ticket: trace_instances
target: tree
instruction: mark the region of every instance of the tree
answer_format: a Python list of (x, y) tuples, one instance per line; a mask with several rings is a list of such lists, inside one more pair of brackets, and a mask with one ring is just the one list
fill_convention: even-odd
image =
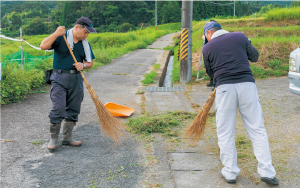
[(292, 1), (289, 7), (299, 7), (300, 5), (300, 1)]
[(136, 30), (135, 26), (129, 23), (123, 23), (123, 24), (119, 26), (119, 32), (126, 32), (132, 30)]
[(44, 23), (43, 25), (41, 18), (39, 17), (34, 18), (28, 25), (27, 25), (23, 27), (23, 30), (25, 34), (30, 35), (34, 35), (45, 34), (46, 32), (46, 27)]

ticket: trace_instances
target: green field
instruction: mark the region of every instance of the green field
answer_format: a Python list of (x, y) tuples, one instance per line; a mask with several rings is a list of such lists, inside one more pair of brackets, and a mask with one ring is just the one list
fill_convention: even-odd
[[(44, 58), (37, 60), (30, 60), (26, 59), (24, 65), (24, 72), (22, 71), (19, 59), (13, 62), (4, 60), (10, 60), (11, 55), (20, 51), (20, 42), (10, 41), (5, 39), (1, 41), (1, 62), (3, 62), (2, 67), (1, 92), (1, 104), (5, 104), (22, 100), (29, 93), (34, 89), (36, 89), (44, 85), (44, 71), (52, 68), (52, 59), (48, 58), (45, 62)], [(111, 62), (112, 59), (120, 57), (136, 49), (143, 49), (160, 37), (167, 34), (180, 30), (180, 23), (176, 23), (172, 24), (159, 25), (157, 31), (154, 26), (145, 28), (138, 35), (138, 31), (134, 31), (125, 33), (108, 33), (90, 34), (88, 38), (96, 58), (95, 58), (93, 67), (90, 70), (97, 68)], [(36, 36), (24, 36), (23, 38), (31, 44), (35, 46), (39, 46), (43, 39), (49, 35), (38, 35)], [(33, 56), (38, 56), (42, 57), (46, 53), (43, 51), (34, 49), (25, 43), (24, 44), (24, 51)], [(53, 54), (53, 52), (47, 52), (47, 56)]]

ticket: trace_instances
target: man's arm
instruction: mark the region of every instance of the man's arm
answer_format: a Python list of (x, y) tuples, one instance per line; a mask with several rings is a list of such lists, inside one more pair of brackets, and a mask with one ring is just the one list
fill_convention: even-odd
[(85, 67), (84, 67), (83, 63), (79, 62), (76, 64), (74, 63), (73, 65), (76, 67), (77, 71), (80, 71), (84, 69), (88, 69), (92, 67), (93, 65), (93, 61), (90, 62), (84, 61)]
[(55, 32), (48, 37), (44, 39), (40, 45), (40, 48), (43, 50), (47, 50), (51, 48), (51, 46), (56, 39), (57, 37), (65, 35), (66, 31), (64, 26), (61, 26), (57, 28)]
[(253, 62), (257, 62), (259, 57), (259, 54), (257, 50), (251, 43), (250, 39), (247, 38), (245, 34), (246, 45), (246, 49), (248, 58), (249, 61)]
[(214, 78), (214, 75), (209, 61), (207, 57), (203, 54), (203, 58), (206, 71), (206, 72), (210, 78)]

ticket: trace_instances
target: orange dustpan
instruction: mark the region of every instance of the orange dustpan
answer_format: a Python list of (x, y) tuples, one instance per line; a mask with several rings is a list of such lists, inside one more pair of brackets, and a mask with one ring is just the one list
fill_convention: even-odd
[(125, 106), (116, 104), (111, 102), (109, 102), (105, 104), (105, 106), (110, 112), (113, 116), (120, 116), (122, 117), (129, 116), (136, 110)]

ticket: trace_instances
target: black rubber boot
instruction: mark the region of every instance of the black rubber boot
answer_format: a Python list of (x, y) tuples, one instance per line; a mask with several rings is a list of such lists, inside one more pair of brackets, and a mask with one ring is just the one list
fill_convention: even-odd
[(50, 142), (48, 144), (48, 148), (49, 152), (53, 152), (54, 150), (57, 146), (59, 131), (60, 133), (61, 124), (50, 124), (50, 134), (51, 132)]
[(75, 122), (64, 122), (63, 127), (63, 136), (62, 145), (79, 146), (81, 146), (81, 142), (79, 141), (74, 141), (72, 138), (72, 132), (74, 125), (75, 127)]

